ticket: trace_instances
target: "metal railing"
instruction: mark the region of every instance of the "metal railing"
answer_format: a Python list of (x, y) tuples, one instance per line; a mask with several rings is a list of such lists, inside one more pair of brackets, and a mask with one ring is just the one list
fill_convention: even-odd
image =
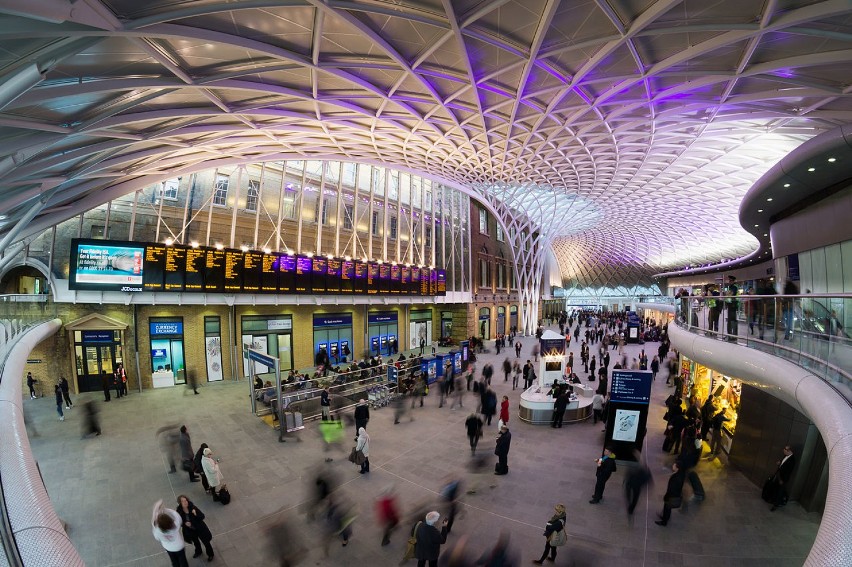
[(676, 323), (691, 332), (738, 343), (791, 361), (805, 368), (810, 372), (828, 382), (852, 403), (852, 340), (844, 320), (852, 315), (852, 294), (805, 294), (792, 295), (685, 296), (675, 299)]

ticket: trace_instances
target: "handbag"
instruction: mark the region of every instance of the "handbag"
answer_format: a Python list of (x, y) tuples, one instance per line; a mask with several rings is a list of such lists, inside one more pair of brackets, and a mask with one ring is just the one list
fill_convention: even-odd
[(229, 491), (224, 484), (221, 489), (217, 493), (219, 501), (222, 505), (228, 505), (231, 500), (231, 495)]
[(552, 532), (548, 539), (549, 545), (553, 547), (559, 547), (563, 546), (567, 544), (567, 535), (563, 524), (563, 529), (557, 532)]
[(362, 451), (356, 449), (356, 447), (353, 447), (348, 458), (350, 462), (351, 462), (359, 466), (363, 464), (367, 460)]
[(418, 522), (413, 530), (412, 535), (408, 538), (407, 542), (407, 546), (403, 556), (403, 562), (408, 560), (414, 558), (415, 554), (415, 550), (417, 541), (416, 536), (417, 531), (422, 522)]

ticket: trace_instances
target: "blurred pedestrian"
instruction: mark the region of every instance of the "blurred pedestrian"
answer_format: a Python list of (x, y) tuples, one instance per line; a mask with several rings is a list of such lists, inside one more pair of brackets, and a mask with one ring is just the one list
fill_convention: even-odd
[(152, 530), (154, 538), (158, 541), (166, 551), (170, 559), (172, 567), (188, 567), (188, 562), (185, 553), (185, 542), (181, 533), (181, 527), (182, 523), (180, 515), (174, 510), (165, 507), (162, 500), (158, 500), (154, 505), (152, 519)]
[(180, 429), (179, 443), (181, 455), (181, 467), (188, 473), (190, 482), (198, 482), (199, 480), (195, 474), (194, 453), (191, 443), (191, 438), (186, 425), (182, 425)]
[(331, 540), (338, 536), (342, 539), (342, 546), (346, 547), (352, 534), (352, 524), (356, 518), (354, 507), (350, 503), (339, 500), (330, 495), (328, 498), (328, 505), (326, 517), (326, 539), (324, 547), (325, 555), (328, 558), (328, 548)]
[(196, 374), (194, 370), (189, 370), (186, 374), (186, 394), (191, 390), (195, 395), (199, 395), (198, 388), (198, 380)]
[(56, 409), (59, 416), (59, 421), (64, 421), (63, 404), (63, 398), (60, 386), (59, 384), (55, 384), (55, 392)]
[(69, 391), (69, 384), (66, 378), (64, 376), (60, 378), (59, 383), (65, 403), (65, 409), (70, 409), (73, 405), (70, 398)]
[[(324, 442), (324, 450), (327, 454), (333, 447), (338, 447), (342, 444), (344, 435), (345, 434), (342, 420), (336, 420), (332, 418), (328, 421), (322, 420), (318, 426), (319, 430)], [(326, 462), (330, 462), (334, 459), (330, 457), (326, 457)]]
[(172, 424), (161, 427), (156, 431), (155, 436), (159, 441), (160, 448), (170, 467), (169, 474), (176, 473), (176, 460), (179, 454), (179, 440), (180, 434), (179, 429), (179, 425), (175, 424)]
[(566, 509), (563, 504), (557, 504), (554, 509), (554, 513), (546, 525), (544, 533), (546, 539), (545, 548), (539, 560), (533, 560), (533, 564), (542, 565), (546, 559), (554, 563), (557, 553), (557, 548), (565, 544), (567, 540), (565, 532)]
[(382, 547), (390, 543), (390, 536), (394, 529), (398, 526), (400, 518), (395, 494), (392, 486), (388, 486), (381, 492), (377, 501), (377, 513), (379, 522), (383, 529), (383, 537), (381, 543)]
[(627, 502), (627, 510), (628, 516), (631, 520), (641, 494), (644, 487), (652, 482), (652, 475), (647, 465), (641, 462), (641, 456), (638, 451), (634, 450), (634, 456), (636, 459), (636, 464), (628, 469), (624, 483), (625, 495)]
[(482, 436), (482, 431), (483, 421), (475, 412), (469, 415), (465, 422), (465, 426), (471, 449), (471, 455), (475, 454), (476, 448), (479, 440)]
[(213, 560), (214, 554), (211, 544), (213, 536), (205, 522), (205, 516), (202, 511), (195, 506), (185, 495), (180, 495), (177, 500), (178, 506), (177, 511), (181, 518), (182, 524), (182, 532), (185, 541), (194, 545), (195, 551), (193, 558), (199, 557), (202, 553), (202, 543), (207, 555), (208, 562)]
[(447, 504), (447, 512), (446, 517), (447, 531), (448, 535), (451, 532), (458, 509), (458, 497), (461, 486), (460, 480), (450, 477), (449, 476), (447, 481), (441, 490), (441, 497)]
[(272, 515), (270, 520), (261, 524), (261, 528), (265, 534), (265, 539), (268, 555), (275, 558), (273, 565), (280, 567), (295, 567), (307, 555), (302, 543), (303, 539), (299, 533), (295, 531), (285, 519), (289, 514), (289, 510), (282, 509)]
[(97, 416), (98, 411), (95, 402), (90, 400), (84, 403), (84, 414), (85, 416), (83, 428), (83, 437), (93, 433), (97, 436), (101, 435), (101, 430)]

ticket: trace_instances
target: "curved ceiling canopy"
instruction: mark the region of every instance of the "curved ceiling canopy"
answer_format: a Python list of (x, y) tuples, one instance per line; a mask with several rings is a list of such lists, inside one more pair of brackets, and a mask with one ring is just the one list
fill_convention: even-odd
[[(8, 0), (0, 8), (0, 231), (7, 231), (23, 218), (32, 232), (115, 196), (108, 188), (122, 181), (172, 174), (221, 161), (268, 160), (297, 155), (347, 159), (409, 169), (466, 189), (473, 194), (512, 195), (509, 210), (538, 219), (570, 285), (603, 286), (649, 282), (653, 273), (745, 255), (758, 244), (738, 223), (738, 206), (749, 186), (777, 161), (808, 138), (852, 120), (852, 5), (849, 1), (637, 0), (317, 0), (263, 1), (83, 0), (49, 3)], [(552, 213), (525, 211), (526, 193), (551, 193)]]

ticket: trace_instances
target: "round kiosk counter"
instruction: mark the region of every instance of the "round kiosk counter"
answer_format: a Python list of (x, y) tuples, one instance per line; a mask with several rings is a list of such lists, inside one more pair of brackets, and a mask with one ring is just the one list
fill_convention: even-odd
[[(518, 416), (522, 421), (536, 425), (548, 425), (552, 422), (554, 398), (548, 395), (549, 388), (544, 388), (534, 385), (520, 395), (520, 399)], [(563, 421), (568, 423), (582, 421), (589, 418), (592, 414), (592, 398), (582, 395), (578, 396), (574, 394), (571, 399), (566, 409)]]

